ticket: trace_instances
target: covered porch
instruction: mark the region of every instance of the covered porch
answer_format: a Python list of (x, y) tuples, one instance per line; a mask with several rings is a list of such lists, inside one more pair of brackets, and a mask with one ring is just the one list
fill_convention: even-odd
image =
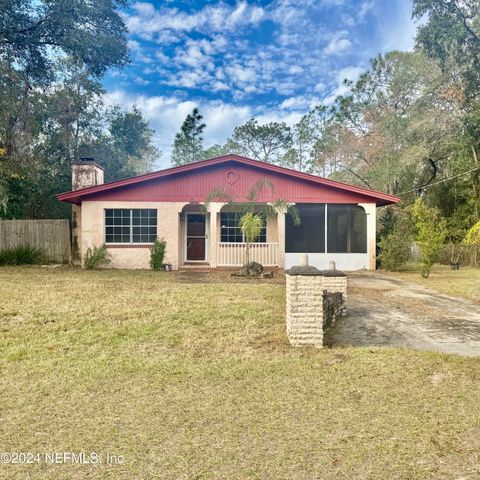
[[(264, 226), (257, 241), (250, 244), (250, 261), (255, 261), (269, 268), (289, 268), (299, 262), (299, 258), (302, 253), (308, 253), (312, 264), (321, 269), (327, 269), (330, 261), (335, 261), (339, 269), (348, 270), (375, 269), (376, 245), (376, 204), (326, 204), (296, 204), (302, 223), (294, 226), (292, 218), (283, 211), (264, 219)], [(218, 268), (241, 267), (246, 261), (247, 245), (239, 224), (240, 210), (233, 205), (213, 203), (206, 208), (201, 204), (186, 204), (179, 215), (180, 220), (179, 243), (179, 267), (192, 268), (199, 267)]]
[[(179, 215), (179, 266), (189, 268), (201, 267), (218, 268), (241, 267), (246, 263), (247, 245), (244, 236), (239, 226), (239, 221), (241, 214), (238, 209), (231, 205), (213, 203), (208, 205), (208, 210), (202, 205), (189, 204), (184, 206)], [(250, 244), (249, 256), (251, 261), (255, 261), (266, 267), (283, 268), (284, 250), (284, 237), (281, 233), (285, 231), (285, 215), (283, 211), (274, 216), (266, 217), (261, 233), (256, 242)]]

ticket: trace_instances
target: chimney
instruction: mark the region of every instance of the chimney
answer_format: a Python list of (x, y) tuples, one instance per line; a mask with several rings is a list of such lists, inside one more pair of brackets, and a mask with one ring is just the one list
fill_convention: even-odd
[(100, 185), (104, 183), (104, 169), (95, 162), (93, 158), (84, 157), (72, 164), (72, 190), (77, 190), (89, 187)]

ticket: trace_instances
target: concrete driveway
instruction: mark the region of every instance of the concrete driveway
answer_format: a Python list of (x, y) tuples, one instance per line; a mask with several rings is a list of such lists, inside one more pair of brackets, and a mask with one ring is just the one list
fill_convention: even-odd
[(473, 356), (480, 356), (480, 306), (466, 300), (450, 296), (376, 272), (360, 272), (349, 275), (348, 296), (348, 315), (325, 333), (325, 342), (329, 345), (376, 345), (404, 347)]

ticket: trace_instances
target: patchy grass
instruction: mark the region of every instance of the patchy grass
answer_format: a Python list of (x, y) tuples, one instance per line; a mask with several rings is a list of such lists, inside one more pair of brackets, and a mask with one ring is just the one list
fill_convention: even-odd
[(306, 479), (336, 478), (377, 479), (478, 478), (480, 474), (480, 363), (478, 359), (393, 349), (357, 348), (322, 350), (289, 348), (284, 333), (284, 287), (274, 282), (227, 282), (191, 283), (165, 272), (92, 271), (29, 267), (0, 269), (0, 450), (8, 452), (91, 452), (121, 454), (126, 458), (124, 465), (0, 465), (0, 478), (71, 479)]
[(457, 271), (451, 270), (449, 266), (437, 265), (434, 266), (430, 275), (427, 279), (421, 277), (420, 273), (420, 266), (413, 264), (409, 264), (402, 272), (388, 272), (388, 275), (396, 276), (405, 280), (431, 288), (450, 295), (466, 298), (472, 301), (480, 304), (480, 269), (465, 267)]

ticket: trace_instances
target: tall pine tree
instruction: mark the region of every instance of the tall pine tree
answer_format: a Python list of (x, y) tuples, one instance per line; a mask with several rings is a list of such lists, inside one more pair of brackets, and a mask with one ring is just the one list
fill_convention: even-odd
[(173, 146), (172, 157), (172, 164), (176, 166), (193, 163), (203, 159), (203, 131), (206, 126), (202, 121), (202, 116), (197, 108), (194, 108), (191, 114), (188, 114), (183, 124), (182, 124), (180, 132), (176, 134)]

